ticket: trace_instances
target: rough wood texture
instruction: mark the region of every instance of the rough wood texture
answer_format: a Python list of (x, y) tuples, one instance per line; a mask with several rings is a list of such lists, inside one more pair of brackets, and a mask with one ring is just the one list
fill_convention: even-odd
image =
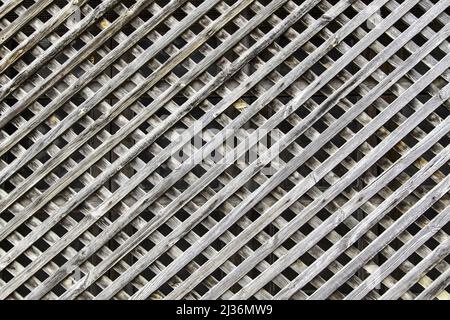
[(448, 0), (70, 0), (3, 0), (0, 4), (0, 299), (450, 299), (450, 20)]

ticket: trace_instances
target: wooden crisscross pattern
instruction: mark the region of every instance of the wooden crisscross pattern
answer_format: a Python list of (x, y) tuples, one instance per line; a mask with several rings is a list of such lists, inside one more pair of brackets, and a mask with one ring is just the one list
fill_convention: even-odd
[[(450, 0), (6, 0), (1, 0), (0, 11), (0, 299), (448, 299), (450, 291), (450, 167), (450, 71)], [(248, 157), (264, 137), (267, 149)], [(180, 152), (193, 144), (192, 153)]]

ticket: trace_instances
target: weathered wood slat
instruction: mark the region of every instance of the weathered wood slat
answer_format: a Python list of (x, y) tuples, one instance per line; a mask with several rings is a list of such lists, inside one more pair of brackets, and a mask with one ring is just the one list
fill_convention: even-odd
[[(366, 217), (358, 226), (353, 229), (335, 244), (330, 249), (329, 253), (320, 258), (307, 268), (287, 287), (286, 287), (277, 294), (276, 298), (285, 299), (291, 296), (303, 286), (329, 263), (367, 232), (375, 223), (383, 218), (383, 214), (385, 214), (403, 200), (406, 195), (417, 187), (435, 171), (443, 165), (448, 159), (449, 155), (444, 154), (443, 157), (427, 164), (419, 173), (398, 189), (378, 207)], [(391, 168), (398, 169), (398, 165)], [(414, 155), (410, 152), (408, 156)], [(350, 207), (348, 204), (346, 207)]]
[[(320, 239), (328, 232), (327, 226), (332, 227), (340, 223), (345, 217), (353, 211), (348, 213), (343, 210), (335, 214), (334, 219), (330, 219), (319, 228), (315, 230), (306, 238), (297, 245), (296, 246), (295, 255), (292, 254), (284, 256), (285, 260), (291, 261), (304, 252), (313, 244)], [(269, 242), (262, 246), (261, 246), (259, 250), (255, 252), (254, 257), (256, 259), (262, 259), (267, 251), (272, 247), (275, 247), (283, 242), (284, 238), (281, 234), (286, 231), (289, 236), (289, 229), (294, 230), (299, 226), (306, 222), (313, 214), (316, 214), (319, 209), (324, 206), (325, 201), (320, 199), (316, 201), (315, 200), (317, 208), (314, 208), (314, 201), (310, 210), (315, 210), (313, 211), (308, 211), (304, 212), (304, 215), (297, 217), (297, 220), (292, 222), (285, 230), (280, 231), (280, 235), (276, 240), (276, 241)], [(277, 215), (284, 207), (288, 207), (290, 203), (295, 196), (291, 196), (287, 194), (284, 201), (279, 201), (281, 208), (271, 209), (275, 212), (268, 212), (268, 214)], [(346, 180), (343, 178), (335, 188), (326, 193), (326, 199), (332, 199), (332, 197), (346, 186)], [(370, 167), (370, 163), (360, 162), (358, 167), (349, 172), (348, 181), (350, 181), (353, 174), (357, 175), (359, 171), (361, 173), (368, 167)], [(257, 285), (262, 286), (255, 281), (252, 284), (253, 288), (244, 288), (240, 294), (235, 296), (242, 299), (244, 295), (248, 296)], [(303, 189), (307, 189), (309, 185), (305, 183), (297, 185), (297, 188), (293, 189), (290, 193), (295, 195), (298, 191), (296, 189), (302, 190)], [(289, 265), (289, 262), (279, 259), (276, 264), (277, 266)], [(356, 197), (354, 198), (357, 202), (367, 200), (365, 197)], [(382, 146), (386, 147), (387, 142), (391, 143), (390, 139), (386, 139), (384, 144), (378, 145), (380, 150)], [(263, 277), (271, 277), (268, 271), (265, 275), (260, 275), (260, 279), (264, 279)], [(344, 157), (347, 153), (341, 152), (336, 155)], [(315, 177), (313, 176), (312, 181), (317, 181), (322, 177)], [(371, 153), (375, 157), (379, 155), (376, 150)], [(377, 158), (368, 158), (372, 163), (377, 160)], [(398, 134), (405, 134), (408, 132), (398, 130)], [(240, 269), (251, 263), (242, 263)], [(342, 185), (342, 189), (338, 189), (338, 185)], [(371, 125), (377, 123), (373, 121), (369, 124)], [(327, 161), (328, 163), (333, 164), (333, 161)], [(274, 264), (273, 271), (277, 270)], [(228, 277), (236, 276), (236, 274), (231, 275)], [(267, 278), (260, 281), (267, 281)], [(441, 134), (445, 134), (445, 132), (441, 131)], [(397, 143), (397, 141), (395, 139), (393, 143)], [(354, 209), (355, 208), (349, 205), (349, 207)], [(388, 111), (393, 109), (384, 109)], [(357, 143), (358, 143), (358, 140), (353, 140)], [(334, 160), (332, 157), (328, 160)], [(377, 119), (382, 119), (382, 116)], [(444, 126), (440, 128), (447, 128)], [(265, 221), (262, 218), (261, 221)]]
[[(0, 100), (3, 99), (40, 68), (45, 63), (66, 45), (78, 36), (82, 32), (97, 18), (113, 5), (119, 0), (112, 0), (103, 3), (92, 13), (87, 17), (70, 32), (65, 35), (44, 54), (35, 60), (22, 72), (15, 77), (7, 84), (0, 88)], [(5, 71), (9, 64), (13, 63), (34, 46), (43, 38), (51, 32), (63, 21), (82, 5), (87, 0), (74, 0), (69, 4), (67, 9), (60, 11), (60, 13), (45, 23), (43, 28), (34, 33), (26, 41), (22, 42), (19, 46), (0, 61), (0, 72)], [(3, 127), (10, 119), (0, 119), (0, 127)]]
[[(242, 8), (242, 4), (241, 6), (237, 6), (238, 9), (241, 9)], [(245, 6), (247, 3), (246, 2), (242, 2), (244, 3), (240, 3), (243, 4)], [(41, 236), (39, 235), (35, 236), (37, 237)], [(189, 21), (190, 24), (192, 21)], [(55, 248), (54, 248), (55, 250), (57, 249)], [(233, 9), (235, 9), (234, 7)], [(206, 8), (207, 10), (207, 7)], [(200, 15), (200, 12), (199, 13)]]
[[(104, 98), (136, 72), (139, 68), (143, 66), (145, 62), (152, 58), (163, 48), (176, 39), (179, 35), (199, 18), (203, 14), (216, 4), (218, 0), (214, 1), (209, 1), (204, 3), (195, 14), (182, 21), (178, 26), (170, 31), (168, 35), (152, 46), (124, 69), (115, 77), (101, 87), (92, 97), (81, 104), (78, 108), (62, 121), (47, 134), (37, 141), (29, 151), (20, 158), (15, 161), (7, 168), (3, 172), (12, 172), (9, 170), (17, 170), (43, 149), (49, 143), (50, 143), (75, 123), (79, 119), (87, 113)], [(83, 82), (78, 82), (73, 88), (75, 89)], [(90, 79), (91, 75), (86, 79), (80, 79), (83, 81)], [(4, 174), (0, 179), (3, 183)], [(111, 59), (116, 58), (112, 54)]]
[(358, 257), (336, 274), (335, 279), (319, 289), (309, 299), (319, 299), (327, 295), (331, 294), (334, 289), (343, 281), (348, 274), (349, 270), (355, 269), (355, 266), (365, 260), (367, 256), (372, 256), (376, 253), (374, 248), (384, 245), (410, 224), (412, 223), (419, 214), (427, 209), (438, 199), (450, 190), (450, 186), (449, 184), (450, 180), (448, 176), (438, 185), (434, 188), (414, 206), (408, 211), (408, 214), (404, 215), (398, 220), (386, 231), (366, 248), (362, 251)]
[[(260, 167), (264, 166), (264, 163), (263, 162), (258, 162), (257, 167), (258, 168), (262, 168)], [(211, 204), (216, 205), (220, 204), (219, 203), (217, 200), (213, 200), (211, 203)], [(208, 209), (205, 209), (211, 211), (213, 208), (207, 206)], [(241, 146), (245, 146), (245, 143), (241, 145)], [(228, 161), (225, 161), (225, 163), (228, 163)], [(163, 214), (163, 216), (166, 216), (166, 214)], [(206, 153), (208, 152), (210, 151), (206, 151)], [(201, 214), (200, 217), (202, 216)], [(218, 167), (217, 169), (219, 169)], [(231, 184), (230, 186), (232, 186)], [(206, 212), (208, 212), (207, 210)], [(197, 217), (196, 219), (198, 219)], [(238, 153), (239, 155), (239, 152)]]
[[(123, 190), (117, 190), (121, 192), (119, 195), (116, 191), (114, 202), (109, 202), (105, 204), (109, 205), (105, 208), (101, 208), (103, 210), (99, 212), (100, 207), (97, 211), (98, 213), (92, 214), (96, 216), (101, 216), (105, 211), (110, 209), (111, 207), (131, 190), (136, 186), (134, 182), (133, 183), (127, 184)], [(142, 171), (139, 174), (143, 177), (147, 176), (156, 167), (161, 164), (164, 160), (160, 160), (163, 156), (167, 158), (167, 153), (161, 152), (148, 164), (147, 168), (149, 168), (151, 171), (147, 172), (147, 169)], [(208, 115), (209, 119), (205, 117), (201, 122), (206, 125), (206, 124), (214, 119), (214, 114), (217, 113), (217, 109), (214, 109), (213, 112), (208, 113), (204, 116)], [(148, 232), (151, 227), (150, 224), (146, 232), (143, 228), (139, 233), (135, 234), (135, 240), (131, 241), (131, 245), (138, 237), (142, 238)], [(176, 143), (170, 144), (181, 146), (191, 139), (193, 137), (189, 136), (179, 143), (175, 144)], [(298, 18), (304, 10), (299, 10), (293, 15), (294, 19), (298, 19)], [(166, 148), (171, 152), (176, 148), (178, 149), (179, 147)], [(119, 229), (111, 228), (108, 231), (120, 230)], [(267, 43), (267, 41), (261, 41), (261, 44)], [(282, 32), (282, 30), (278, 30), (275, 32)], [(114, 262), (114, 259), (111, 259), (110, 262)], [(273, 35), (268, 35), (268, 37), (273, 37)], [(135, 179), (135, 181), (140, 182), (139, 180)], [(284, 28), (288, 28), (287, 24)], [(158, 163), (154, 162), (158, 159)], [(77, 264), (73, 264), (74, 267)], [(108, 236), (106, 239), (110, 238)], [(120, 228), (123, 226), (119, 226)], [(108, 266), (108, 264), (105, 265)]]
[[(13, 135), (1, 142), (0, 149), (0, 154), (3, 154), (12, 147), (15, 141), (20, 140), (34, 129), (61, 106), (61, 104), (65, 102), (91, 80), (111, 64), (113, 60), (120, 56), (132, 47), (145, 34), (151, 31), (154, 26), (177, 9), (180, 3), (179, 1), (173, 1), (158, 15), (147, 21), (144, 25), (140, 27), (129, 41), (123, 42), (113, 50), (103, 59), (74, 83), (69, 87), (76, 90), (66, 90), (66, 95), (61, 95), (49, 105), (31, 121), (29, 121), (29, 125), (19, 128)], [(147, 5), (149, 1), (141, 0), (132, 7), (127, 15), (122, 15), (84, 47), (75, 55), (63, 64), (59, 69), (43, 82), (40, 86), (36, 86), (33, 91), (27, 94), (27, 96), (5, 112), (2, 116), (0, 121), (7, 122), (27, 107), (41, 95), (53, 86), (64, 77), (75, 67), (95, 51), (116, 32), (127, 23)]]
[[(287, 165), (283, 170), (280, 175), (273, 176), (279, 179), (271, 179), (272, 185), (275, 185), (286, 178), (286, 176), (290, 173)], [(264, 196), (264, 192), (259, 194), (260, 195), (256, 194), (246, 203), (246, 207), (249, 208), (253, 206), (253, 204), (257, 202), (259, 198), (258, 197)], [(204, 240), (195, 246), (191, 247), (191, 251), (197, 252), (201, 251), (201, 248), (205, 246), (208, 242)], [(244, 206), (239, 206), (241, 207), (236, 208), (233, 212), (240, 214), (244, 214)], [(234, 215), (230, 214), (225, 218), (230, 222), (227, 223), (231, 223), (231, 218)], [(231, 224), (226, 225), (224, 222), (219, 226), (222, 228), (226, 228)], [(266, 184), (268, 190), (271, 186), (271, 184)], [(305, 150), (305, 154), (309, 154), (309, 152)], [(216, 238), (213, 234), (210, 238)], [(193, 253), (191, 255), (195, 256), (197, 254)], [(314, 179), (315, 182), (320, 179)], [(187, 256), (185, 259), (188, 260)], [(328, 139), (323, 139), (326, 141)], [(292, 167), (295, 168), (293, 164)], [(162, 276), (164, 274), (161, 274), (161, 278)], [(176, 268), (178, 267), (173, 267)]]
[(15, 8), (18, 4), (22, 2), (22, 0), (8, 0), (10, 1), (5, 1), (1, 7), (0, 8), (0, 18), (2, 18), (8, 13)]
[[(18, 247), (17, 246), (13, 253), (12, 251), (7, 257), (4, 257), (8, 259), (13, 259), (13, 257), (18, 255), (23, 249), (23, 246), (22, 248)], [(21, 242), (24, 244), (23, 245), (27, 246), (33, 238), (29, 239), (26, 239), (28, 240)], [(86, 228), (87, 227), (86, 223), (85, 225), (80, 225), (80, 229), (83, 230), (82, 228)], [(89, 221), (85, 221), (88, 225), (92, 223), (92, 219), (91, 221), (87, 220)], [(38, 232), (37, 236), (36, 234), (34, 235), (35, 239), (40, 236)], [(65, 213), (67, 212), (67, 210), (63, 210), (60, 212)], [(78, 258), (82, 258), (84, 256), (80, 254)], [(53, 248), (56, 252), (57, 248), (58, 247), (54, 247)], [(273, 8), (269, 8), (269, 10), (274, 10)], [(60, 245), (62, 245), (65, 243), (61, 242)], [(93, 215), (94, 218), (96, 218), (96, 215)], [(69, 241), (71, 240), (67, 240), (65, 241)], [(18, 281), (15, 283), (18, 283), (19, 279)], [(57, 217), (58, 216), (56, 216), (53, 218)], [(59, 219), (57, 218), (54, 220)], [(35, 268), (37, 268), (36, 265)], [(45, 262), (40, 262), (43, 263)]]
[[(0, 32), (0, 45), (2, 44), (9, 38), (14, 34), (21, 28), (23, 27), (32, 19), (42, 10), (51, 3), (51, 0), (44, 0), (36, 3), (29, 8), (24, 15), (19, 16), (19, 18), (2, 30)], [(6, 11), (8, 8), (3, 9)]]
[[(403, 260), (407, 258), (430, 238), (450, 220), (450, 207), (447, 207), (445, 210), (431, 221), (423, 228), (408, 242), (399, 250), (384, 264), (369, 277), (355, 290), (346, 297), (346, 299), (360, 299), (366, 295), (374, 287), (400, 264)], [(437, 263), (447, 256), (450, 251), (450, 238), (447, 241), (439, 245), (429, 256), (416, 266), (398, 283), (387, 291), (381, 298), (390, 299), (396, 299), (420, 278), (425, 269), (430, 269), (433, 265)], [(416, 278), (416, 280), (411, 280)]]
[[(92, 125), (93, 130), (88, 130), (78, 137), (76, 141), (68, 146), (59, 153), (59, 157), (55, 157), (52, 164), (42, 169), (41, 172), (37, 171), (35, 176), (41, 175), (41, 177), (46, 174), (55, 167), (58, 163), (64, 159), (95, 134), (104, 125), (117, 116), (117, 113), (121, 111), (132, 102), (131, 97), (127, 97), (127, 99), (123, 99), (123, 103), (117, 105), (122, 107), (111, 111), (104, 117), (100, 118), (98, 122)], [(73, 175), (83, 173), (85, 167), (87, 168), (97, 161), (103, 154), (110, 150), (112, 146), (120, 140), (111, 138), (104, 146), (105, 152), (100, 150), (95, 154), (96, 158), (92, 159), (88, 157), (82, 164), (77, 171), (73, 171)], [(28, 215), (32, 214), (46, 203), (42, 201), (50, 200), (52, 196), (44, 193), (41, 199), (36, 199), (31, 211)], [(52, 190), (54, 195), (71, 183), (76, 176), (70, 180), (66, 177), (64, 185), (62, 180), (59, 185), (55, 185), (56, 191)], [(11, 198), (8, 198), (0, 205), (7, 206), (15, 199), (12, 197), (19, 197), (21, 194), (14, 193)], [(149, 78), (149, 85), (151, 85), (159, 79)], [(21, 192), (24, 192), (29, 186), (25, 185), (22, 189), (17, 189)], [(90, 194), (95, 189), (93, 185), (86, 194)], [(42, 139), (41, 147), (45, 146), (45, 139)], [(125, 129), (132, 131), (134, 127), (128, 127)], [(75, 111), (74, 117), (80, 116)], [(36, 153), (40, 151), (37, 145)], [(186, 22), (189, 24), (193, 22), (192, 20)], [(57, 135), (58, 131), (55, 131), (53, 135)], [(112, 171), (112, 173), (116, 171), (115, 167)], [(25, 217), (21, 216), (22, 222)], [(139, 120), (144, 121), (145, 117)], [(141, 59), (142, 63), (146, 59)], [(134, 93), (129, 96), (136, 95), (136, 93)], [(60, 131), (65, 131), (62, 127)], [(82, 111), (84, 108), (78, 108)], [(2, 237), (6, 234), (2, 234), (0, 237)], [(29, 182), (33, 183), (34, 179)], [(103, 184), (104, 181), (99, 183)], [(155, 73), (156, 76), (159, 73)], [(60, 189), (56, 189), (57, 186)], [(15, 222), (16, 224), (21, 222)], [(69, 126), (70, 124), (65, 125)]]
[(369, 0), (211, 0), (201, 1), (179, 0), (32, 1), (8, 0), (0, 4), (0, 299), (450, 299), (449, 285), (450, 131), (450, 62), (448, 0)]
[[(198, 275), (194, 275), (193, 274), (192, 279), (200, 279), (197, 277), (201, 277), (202, 272), (200, 270)], [(368, 74), (366, 70), (364, 69), (363, 69), (357, 74)], [(187, 286), (188, 285), (188, 281), (187, 281), (183, 283), (183, 286)], [(387, 50), (385, 52), (388, 56), (389, 52), (388, 50)], [(233, 245), (230, 245), (230, 248), (233, 248)], [(214, 262), (214, 263), (218, 263), (216, 259)], [(394, 49), (394, 53), (396, 51), (395, 47)], [(432, 50), (432, 47), (428, 49), (431, 50)], [(411, 61), (414, 61), (414, 59), (411, 59)], [(427, 52), (426, 52), (423, 54), (427, 54)], [(406, 68), (402, 70), (407, 70)], [(352, 90), (352, 88), (351, 88), (348, 90)], [(313, 178), (317, 180), (319, 179), (315, 178)], [(375, 62), (374, 60), (371, 62)], [(177, 288), (177, 290), (179, 289), (181, 288)], [(338, 91), (337, 91), (335, 92), (340, 92)], [(326, 139), (323, 140), (326, 141)], [(262, 258), (261, 255), (260, 258)], [(212, 269), (214, 269), (213, 267)], [(206, 267), (206, 264), (205, 265)]]
[[(95, 190), (96, 189), (91, 186), (91, 188), (87, 190), (87, 195), (88, 195), (93, 191), (91, 190)], [(112, 168), (111, 172), (115, 172), (117, 170), (114, 168)], [(67, 208), (66, 210), (61, 210), (62, 213), (66, 213), (67, 212)], [(269, 10), (274, 10), (273, 6), (272, 8), (269, 8)], [(104, 181), (100, 181), (100, 184), (103, 184)], [(36, 205), (35, 206), (34, 204), (33, 209), (36, 209)], [(76, 206), (77, 202), (73, 201)], [(26, 244), (25, 240), (23, 243)], [(93, 215), (94, 217), (97, 215)], [(140, 148), (142, 148), (141, 146)]]
[(445, 289), (450, 283), (450, 269), (447, 269), (446, 271), (441, 274), (438, 278), (434, 280), (430, 286), (429, 286), (421, 293), (415, 298), (418, 300), (430, 300), (434, 298), (435, 297), (439, 296), (440, 293), (445, 290)]

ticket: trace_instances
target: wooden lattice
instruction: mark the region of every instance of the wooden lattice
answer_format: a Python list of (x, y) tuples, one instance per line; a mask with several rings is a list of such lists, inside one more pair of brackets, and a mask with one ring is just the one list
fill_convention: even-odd
[(450, 69), (450, 0), (5, 0), (1, 0), (0, 11), (0, 299), (449, 299), (450, 295)]

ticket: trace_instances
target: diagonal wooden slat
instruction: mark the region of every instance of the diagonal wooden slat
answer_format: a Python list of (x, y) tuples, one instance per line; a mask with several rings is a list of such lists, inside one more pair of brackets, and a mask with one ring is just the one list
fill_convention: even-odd
[(5, 1), (1, 7), (0, 8), (0, 17), (2, 18), (9, 12), (15, 8), (22, 0), (8, 0), (10, 1)]
[[(156, 166), (162, 164), (160, 159), (158, 164), (154, 164), (154, 160), (156, 160), (165, 155), (162, 151), (157, 157), (156, 157), (148, 164), (147, 168), (151, 170), (148, 174), (145, 169), (141, 172), (142, 176), (148, 175)], [(127, 185), (121, 193), (123, 196), (133, 188), (134, 184), (135, 183)], [(116, 192), (115, 198), (113, 203), (108, 203), (108, 208), (110, 208), (114, 205), (116, 201), (120, 200), (121, 196)], [(209, 121), (213, 120), (214, 114), (217, 112), (215, 108), (214, 112), (211, 112), (211, 116), (210, 120), (204, 119), (202, 118), (201, 122), (205, 124)], [(135, 237), (140, 237), (144, 236), (148, 232), (143, 229), (139, 233), (135, 234)], [(193, 137), (189, 136), (177, 145), (181, 146)], [(297, 13), (297, 16), (300, 15), (303, 10), (299, 10)], [(96, 217), (102, 215), (102, 213), (95, 213)], [(173, 151), (175, 148), (168, 148), (169, 151)], [(266, 41), (261, 41), (262, 44), (266, 43)], [(114, 230), (111, 227), (109, 230), (110, 231)], [(274, 36), (268, 35), (270, 38)], [(154, 228), (150, 225), (149, 226), (150, 228)], [(276, 32), (281, 32), (280, 30)], [(139, 182), (141, 181), (136, 181)]]
[[(162, 20), (173, 12), (178, 6), (178, 1), (166, 8), (153, 18), (149, 20), (137, 30), (135, 31), (136, 35), (130, 37), (130, 41), (125, 41), (113, 50), (99, 63), (71, 85), (72, 90), (67, 90), (65, 95), (60, 95), (57, 100), (48, 106), (31, 121), (29, 121), (29, 125), (22, 127), (2, 143), (0, 150), (2, 154), (9, 150), (15, 141), (21, 139), (60, 107), (62, 103), (79, 91), (86, 82), (89, 81), (107, 68), (116, 57), (122, 55), (142, 38), (142, 35), (148, 33), (157, 22)], [(26, 98), (20, 101), (7, 111), (1, 118), (4, 122), (9, 121), (14, 115), (23, 110), (40, 95), (54, 85), (65, 76), (78, 64), (85, 59), (116, 32), (134, 17), (138, 13), (143, 10), (148, 1), (140, 1), (133, 6), (127, 15), (122, 15), (116, 20), (106, 29), (101, 32), (90, 42), (85, 46), (74, 56), (63, 64), (59, 70), (50, 77), (45, 79), (41, 85), (34, 88), (34, 90), (27, 95)]]
[[(87, 190), (89, 195), (90, 191), (91, 193), (92, 188)], [(98, 215), (94, 214), (93, 213), (93, 217), (96, 217)], [(268, 8), (271, 10), (274, 10), (272, 9)], [(104, 182), (99, 182), (102, 183)], [(115, 170), (115, 169), (114, 168), (114, 170)]]
[[(363, 69), (360, 71), (363, 75), (365, 72), (365, 70)], [(313, 180), (318, 180), (318, 178), (314, 177)], [(193, 274), (193, 278), (197, 278), (194, 276)], [(233, 247), (231, 244), (230, 247)], [(262, 257), (260, 254), (259, 257)], [(325, 139), (324, 139), (325, 141), (327, 140)], [(345, 148), (341, 149), (344, 150), (344, 149)]]
[[(448, 192), (448, 183), (449, 179), (444, 179), (436, 188), (432, 189), (427, 197), (423, 198), (423, 201), (419, 201), (410, 211), (410, 215), (405, 215), (393, 225), (391, 230), (396, 230), (400, 231), (408, 225), (419, 214), (428, 208), (432, 203), (430, 200), (433, 201), (439, 197), (439, 195), (442, 195)], [(389, 237), (395, 236), (396, 234), (385, 231), (385, 237), (379, 237), (376, 242), (373, 242), (373, 245), (364, 250), (361, 254), (360, 258), (337, 274), (336, 278), (343, 276), (342, 278), (338, 280), (340, 282), (345, 279), (344, 272), (346, 273), (358, 263), (368, 255), (374, 255), (369, 250), (377, 245), (382, 243), (388, 241)], [(330, 282), (330, 286), (325, 286), (318, 290), (315, 294), (310, 297), (310, 299), (316, 299), (320, 298), (324, 295), (329, 294), (333, 287), (335, 288), (338, 282), (332, 283)]]
[(0, 299), (449, 299), (448, 249), (450, 102), (449, 1), (411, 0), (198, 0), (8, 1), (0, 5)]
[[(51, 0), (44, 0), (38, 2), (34, 4), (27, 10), (25, 14), (21, 16), (11, 24), (1, 31), (0, 36), (0, 44), (2, 44), (15, 33), (21, 28), (23, 27), (32, 19), (42, 10), (51, 3)], [(6, 7), (4, 10), (7, 11)]]

